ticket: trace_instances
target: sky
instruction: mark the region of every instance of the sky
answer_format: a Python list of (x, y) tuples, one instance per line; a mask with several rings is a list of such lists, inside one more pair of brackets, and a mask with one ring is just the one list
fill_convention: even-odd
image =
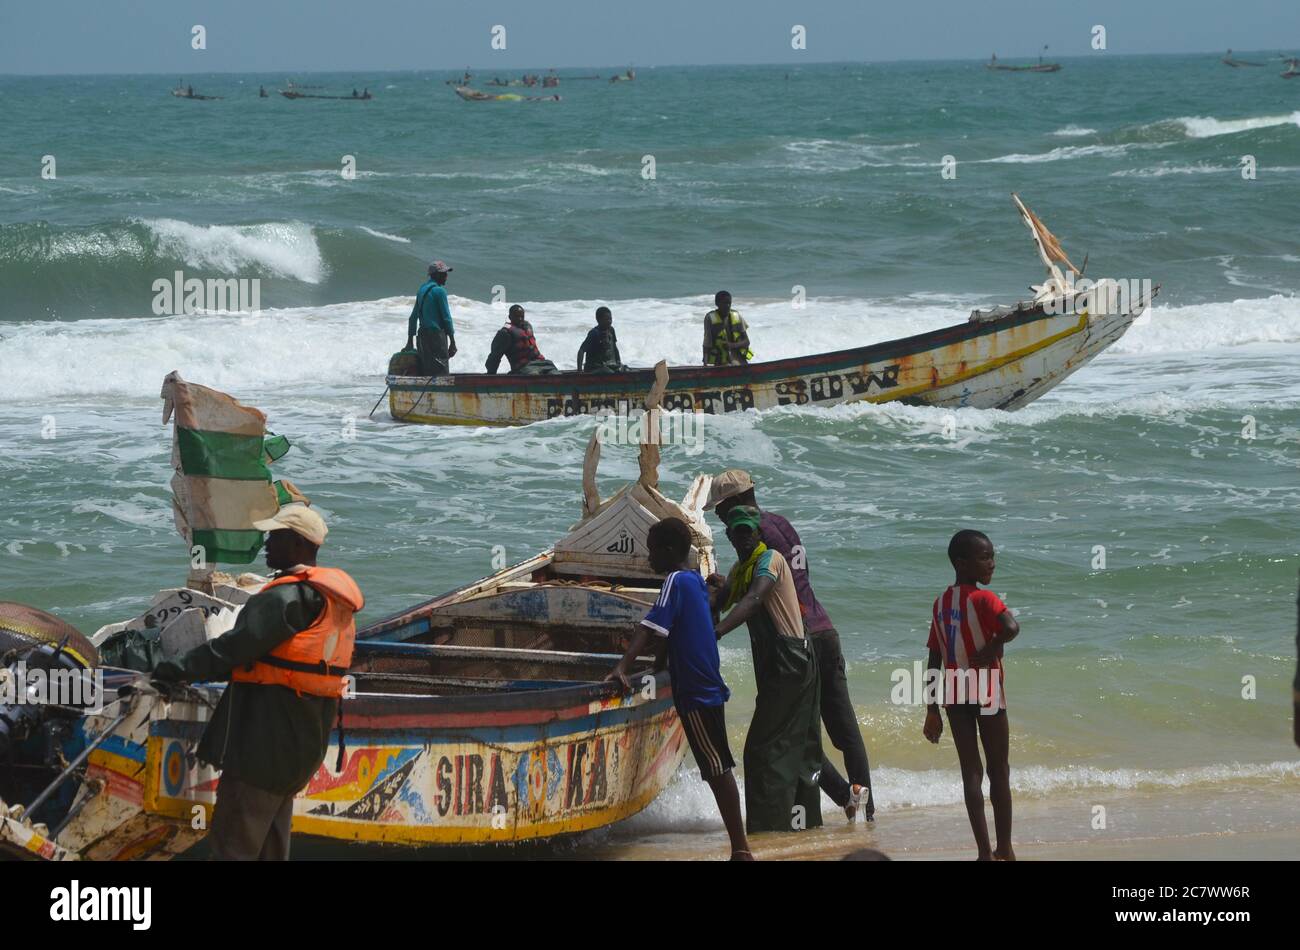
[[(1035, 57), (1044, 44), (1058, 57), (1098, 55), (1090, 46), (1094, 25), (1105, 26), (1109, 54), (1220, 52), (1224, 49), (1300, 52), (1300, 4), (1293, 0), (893, 0), (465, 0), (65, 0), (0, 0), (0, 74), (271, 72), (560, 68), (577, 66), (848, 62), (930, 59), (985, 59), (995, 50), (1002, 58)], [(798, 23), (807, 29), (807, 49), (792, 49), (791, 28)], [(206, 50), (191, 48), (191, 29), (197, 23), (206, 28)], [(492, 28), (505, 26), (505, 50), (491, 48)]]

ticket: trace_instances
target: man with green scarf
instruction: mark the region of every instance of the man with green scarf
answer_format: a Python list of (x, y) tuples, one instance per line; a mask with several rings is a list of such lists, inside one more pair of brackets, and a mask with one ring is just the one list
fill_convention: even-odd
[(755, 710), (746, 739), (743, 755), (747, 828), (748, 832), (801, 830), (822, 825), (818, 776), (822, 766), (819, 684), (815, 655), (808, 644), (790, 566), (780, 553), (767, 548), (759, 536), (760, 512), (752, 506), (735, 506), (727, 514), (727, 535), (739, 559), (724, 582), (715, 576), (711, 581), (713, 606), (729, 613), (716, 625), (718, 639), (744, 622), (749, 629), (757, 689)]

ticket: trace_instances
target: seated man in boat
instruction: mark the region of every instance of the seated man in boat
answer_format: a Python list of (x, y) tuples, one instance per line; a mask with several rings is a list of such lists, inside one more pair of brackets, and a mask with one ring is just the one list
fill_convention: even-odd
[(457, 351), (454, 335), (454, 327), (444, 286), (448, 275), (452, 269), (440, 260), (434, 260), (428, 267), (428, 280), (418, 289), (414, 305), (408, 323), (407, 349), (417, 348), (421, 375), (432, 376), (448, 375), (450, 361)]
[(733, 860), (753, 860), (742, 819), (739, 792), (733, 774), (734, 762), (728, 745), (724, 709), (730, 693), (720, 673), (720, 658), (705, 580), (688, 564), (692, 540), (690, 529), (681, 519), (670, 517), (657, 522), (648, 532), (647, 545), (651, 568), (666, 576), (655, 604), (638, 627), (626, 652), (605, 681), (617, 681), (630, 692), (628, 670), (655, 636), (666, 638), (674, 704), (703, 779), (709, 784), (729, 835)]
[(524, 308), (517, 304), (509, 308), (509, 322), (499, 330), (492, 341), (491, 350), (485, 364), (488, 373), (496, 375), (502, 356), (508, 359), (511, 374), (533, 375), (558, 373), (557, 369), (552, 362), (544, 358), (538, 349), (531, 324), (526, 320)]
[(577, 356), (577, 372), (602, 373), (624, 372), (629, 368), (622, 364), (618, 348), (616, 335), (613, 325), (612, 313), (608, 307), (602, 306), (596, 310), (595, 315), (597, 326), (591, 329), (579, 350)]
[(808, 644), (791, 570), (784, 557), (761, 542), (759, 510), (749, 506), (735, 506), (728, 512), (727, 535), (739, 559), (724, 582), (715, 575), (711, 580), (711, 600), (716, 611), (730, 611), (715, 627), (719, 639), (743, 623), (748, 625), (757, 693), (743, 754), (747, 831), (793, 831), (822, 826), (818, 777), (823, 765), (819, 711), (819, 680), (816, 655)]
[(715, 308), (706, 315), (704, 323), (704, 365), (717, 366), (748, 363), (754, 357), (749, 348), (750, 343), (747, 325), (742, 316), (731, 307), (732, 297), (728, 291), (719, 291), (715, 296)]
[(222, 860), (288, 860), (294, 798), (316, 772), (326, 756), (356, 638), (353, 615), (364, 606), (364, 598), (354, 581), (343, 570), (317, 566), (317, 552), (329, 530), (321, 516), (302, 502), (283, 506), (273, 518), (253, 523), (255, 529), (267, 532), (266, 564), (276, 572), (271, 581), (247, 601), (230, 631), (187, 652), (177, 661), (165, 661), (154, 668), (153, 677), (164, 682), (202, 682), (230, 680), (197, 748), (198, 758), (222, 770), (208, 839), (213, 857)]
[(713, 510), (725, 524), (731, 511), (738, 506), (749, 506), (760, 512), (759, 530), (761, 542), (782, 556), (790, 568), (806, 633), (816, 656), (820, 681), (820, 712), (826, 733), (834, 747), (842, 753), (848, 777), (847, 781), (829, 760), (824, 761), (819, 780), (820, 788), (853, 820), (860, 809), (867, 822), (874, 820), (875, 804), (871, 788), (869, 760), (848, 687), (840, 641), (832, 620), (817, 598), (809, 578), (808, 555), (796, 530), (786, 518), (774, 512), (760, 509), (756, 501), (754, 484), (749, 474), (741, 469), (730, 469), (714, 477), (704, 510)]

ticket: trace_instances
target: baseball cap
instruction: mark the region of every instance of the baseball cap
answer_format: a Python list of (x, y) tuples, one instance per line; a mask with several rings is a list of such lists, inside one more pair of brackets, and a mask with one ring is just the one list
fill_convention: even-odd
[(761, 513), (755, 506), (735, 506), (728, 512), (726, 521), (728, 529), (734, 529), (740, 527), (747, 527), (754, 531), (758, 531), (760, 527)]
[(711, 484), (708, 498), (703, 510), (713, 510), (720, 502), (754, 488), (754, 483), (746, 471), (738, 469), (729, 469), (714, 477)]
[(317, 546), (322, 544), (328, 532), (324, 519), (304, 503), (291, 503), (281, 507), (272, 518), (253, 522), (253, 528), (267, 532), (284, 529), (293, 531)]
[(440, 260), (433, 260), (428, 267), (428, 272), (431, 276), (436, 273), (450, 273), (453, 269), (444, 262)]

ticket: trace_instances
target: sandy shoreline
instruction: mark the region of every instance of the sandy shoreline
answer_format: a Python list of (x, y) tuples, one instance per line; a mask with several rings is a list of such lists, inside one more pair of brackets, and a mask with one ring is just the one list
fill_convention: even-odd
[[(1289, 781), (1219, 787), (1149, 790), (1028, 798), (1015, 802), (1014, 847), (1020, 860), (1140, 861), (1145, 860), (1296, 860), (1300, 855), (1300, 783)], [(839, 812), (824, 811), (824, 827), (800, 834), (756, 834), (750, 843), (759, 860), (837, 860), (860, 848), (875, 848), (895, 860), (974, 860), (975, 850), (964, 807), (958, 804), (920, 808), (882, 809), (875, 822), (847, 823)], [(576, 843), (571, 857), (577, 859), (626, 860), (707, 860), (725, 857), (728, 843), (720, 828), (692, 828), (626, 838), (612, 836), (601, 843)], [(1106, 828), (1092, 827), (1104, 817)], [(985, 808), (992, 829), (992, 808)]]

